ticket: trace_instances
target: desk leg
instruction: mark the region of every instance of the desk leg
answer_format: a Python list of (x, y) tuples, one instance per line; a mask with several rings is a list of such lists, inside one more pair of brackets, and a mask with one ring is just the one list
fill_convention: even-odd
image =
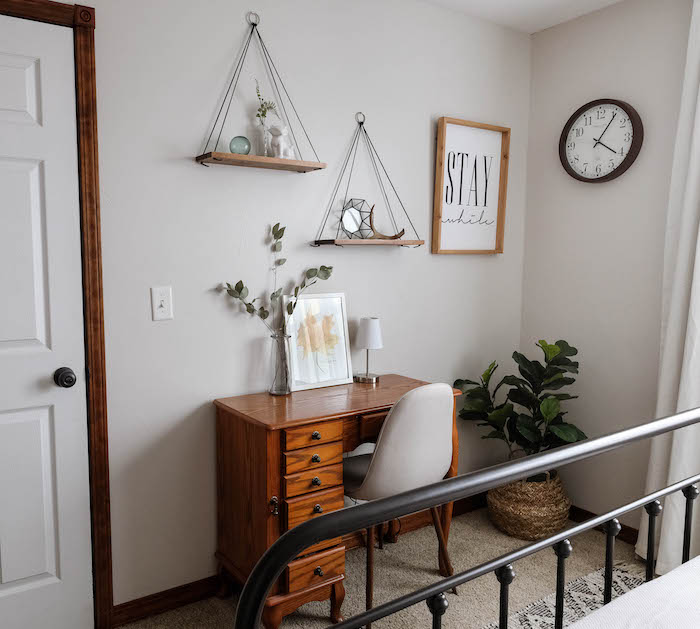
[[(452, 452), (452, 459), (450, 467), (445, 478), (450, 478), (456, 476), (458, 472), (458, 458), (459, 444), (457, 426), (457, 422), (456, 399), (453, 414)], [(442, 506), (441, 513), (441, 520), (445, 543), (447, 545), (452, 518), (454, 502), (449, 502)], [(450, 576), (448, 568), (439, 553), (439, 569), (441, 576), (445, 577)]]

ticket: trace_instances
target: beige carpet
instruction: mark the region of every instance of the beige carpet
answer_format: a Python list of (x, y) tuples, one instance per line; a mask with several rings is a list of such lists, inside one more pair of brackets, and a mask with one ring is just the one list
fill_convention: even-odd
[[(375, 605), (437, 580), (437, 541), (432, 527), (401, 536), (397, 544), (388, 544), (375, 552)], [(488, 520), (485, 509), (455, 518), (450, 532), (449, 549), (455, 570), (467, 569), (525, 544), (521, 541), (506, 536), (495, 530)], [(478, 629), (498, 618), (498, 583), (493, 575), (486, 575), (459, 588), (459, 595), (448, 594), (449, 608), (443, 619), (443, 628)], [(236, 603), (235, 598), (226, 600), (210, 599), (128, 625), (128, 629), (232, 629)], [(510, 611), (514, 612), (554, 591), (556, 558), (550, 549), (515, 563), (516, 578), (510, 589)], [(603, 566), (605, 537), (601, 532), (591, 531), (572, 539), (573, 553), (567, 564), (567, 579), (573, 579), (587, 574)], [(364, 609), (364, 549), (356, 549), (347, 553), (346, 596), (342, 611), (347, 617)], [(320, 629), (328, 626), (329, 602), (306, 604), (282, 623), (284, 629)], [(430, 627), (430, 616), (425, 604), (420, 604), (373, 624), (373, 627), (389, 629)], [(633, 548), (628, 544), (617, 542), (616, 560), (635, 562)]]

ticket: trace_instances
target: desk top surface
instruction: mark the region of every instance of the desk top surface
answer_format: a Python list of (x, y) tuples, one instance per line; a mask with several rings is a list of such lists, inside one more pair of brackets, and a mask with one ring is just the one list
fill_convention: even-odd
[[(374, 411), (392, 406), (401, 396), (413, 389), (429, 383), (396, 374), (381, 375), (378, 384), (368, 384), (354, 383), (294, 392), (286, 396), (273, 396), (266, 393), (261, 393), (218, 399), (213, 402), (219, 408), (229, 412), (247, 421), (264, 426), (271, 431), (321, 420)], [(455, 395), (460, 395), (462, 391), (454, 390)]]

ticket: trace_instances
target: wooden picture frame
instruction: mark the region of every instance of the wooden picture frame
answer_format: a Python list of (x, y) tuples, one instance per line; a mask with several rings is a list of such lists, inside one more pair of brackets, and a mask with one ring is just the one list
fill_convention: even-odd
[[(288, 347), (289, 351), (290, 390), (296, 391), (353, 383), (353, 376), (348, 327), (348, 321), (344, 293), (301, 294), (296, 300), (295, 310), (292, 315), (288, 315), (287, 306), (292, 300), (292, 296), (284, 295), (283, 302), (285, 317), (285, 331), (291, 336)], [(329, 317), (336, 317), (332, 327), (327, 327), (325, 320)], [(298, 337), (306, 326), (310, 328), (304, 337)], [(318, 320), (318, 315), (324, 315), (324, 321)], [(311, 317), (311, 321), (306, 320), (307, 316)], [(322, 377), (325, 372), (329, 377)]]
[[(495, 254), (503, 252), (510, 138), (510, 128), (447, 117), (441, 117), (438, 122), (432, 237), (432, 254)], [(493, 178), (493, 165), (498, 165), (497, 187)], [(498, 147), (498, 137), (492, 137), (489, 132), (500, 135), (500, 143)], [(500, 160), (495, 152), (500, 147)], [(473, 231), (481, 227), (482, 233)]]

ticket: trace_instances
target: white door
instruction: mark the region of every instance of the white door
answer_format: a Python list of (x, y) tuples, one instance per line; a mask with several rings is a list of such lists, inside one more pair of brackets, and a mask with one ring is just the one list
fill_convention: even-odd
[[(0, 15), (0, 628), (5, 629), (85, 629), (93, 626), (92, 583), (83, 320), (73, 43), (72, 29)], [(73, 369), (78, 379), (71, 388), (61, 388), (52, 381), (55, 370), (64, 366)]]

